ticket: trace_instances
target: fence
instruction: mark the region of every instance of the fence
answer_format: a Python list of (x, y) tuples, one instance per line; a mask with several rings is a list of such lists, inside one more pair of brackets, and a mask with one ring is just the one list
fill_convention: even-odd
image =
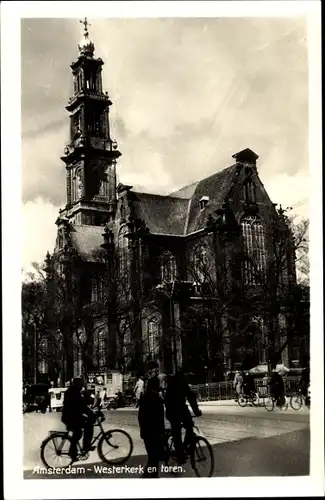
[[(204, 384), (200, 384), (191, 386), (192, 390), (197, 394), (198, 401), (208, 401), (221, 400), (234, 399), (236, 395), (232, 380), (225, 382), (214, 383)], [(290, 395), (297, 391), (299, 384), (300, 380), (300, 376), (287, 376), (284, 378), (285, 386), (285, 394)], [(255, 379), (255, 385), (258, 392), (262, 395), (267, 392), (267, 386), (263, 385), (262, 379)]]

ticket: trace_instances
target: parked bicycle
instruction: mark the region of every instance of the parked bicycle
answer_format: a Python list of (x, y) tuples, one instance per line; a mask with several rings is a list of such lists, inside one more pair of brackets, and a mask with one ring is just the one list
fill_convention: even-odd
[(257, 392), (252, 392), (248, 394), (242, 393), (240, 394), (237, 401), (240, 407), (246, 407), (248, 403), (251, 403), (254, 407), (259, 406), (260, 402), (259, 400), (259, 396)]
[(263, 405), (267, 411), (273, 411), (275, 407), (281, 410), (286, 411), (288, 408), (288, 403), (286, 398), (284, 395), (284, 401), (280, 402), (279, 403), (279, 398), (275, 398), (275, 397), (270, 395), (266, 395), (264, 398), (264, 403)]
[(296, 411), (300, 410), (303, 405), (305, 405), (309, 410), (310, 406), (310, 398), (308, 395), (306, 396), (302, 394), (301, 390), (299, 390), (299, 391), (291, 396), (290, 401), (290, 405), (292, 409)]
[[(93, 425), (99, 427), (99, 432), (94, 437), (91, 443), (91, 448), (98, 440), (97, 448), (97, 452), (101, 460), (109, 465), (116, 464), (120, 465), (125, 463), (131, 456), (133, 449), (133, 442), (131, 437), (126, 431), (119, 429), (114, 429), (105, 431), (102, 424), (105, 420), (103, 413), (99, 410), (96, 414), (96, 423)], [(71, 431), (49, 431), (49, 436), (43, 440), (40, 449), (40, 454), (43, 464), (48, 468), (60, 467), (64, 468), (72, 464), (73, 460), (70, 455), (70, 449), (72, 438)], [(82, 460), (86, 460), (89, 456), (89, 452), (83, 453), (78, 442), (77, 449), (77, 461)], [(61, 466), (58, 462), (62, 459)]]
[[(199, 434), (199, 430), (197, 426), (193, 427), (198, 433), (194, 432), (194, 437), (188, 443), (184, 443), (184, 447), (186, 455), (190, 462), (191, 466), (197, 477), (212, 477), (214, 470), (214, 456), (212, 448), (207, 439)], [(174, 464), (178, 463), (174, 440), (171, 429), (166, 429), (165, 434), (166, 465), (173, 463)]]

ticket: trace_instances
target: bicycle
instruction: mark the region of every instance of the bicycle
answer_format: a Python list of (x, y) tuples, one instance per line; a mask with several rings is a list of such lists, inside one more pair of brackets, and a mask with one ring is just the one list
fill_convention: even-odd
[(299, 390), (299, 391), (291, 396), (290, 401), (290, 405), (292, 409), (296, 411), (300, 410), (304, 403), (309, 410), (310, 406), (310, 399), (308, 395), (306, 396), (302, 394), (301, 390)]
[(241, 393), (239, 396), (237, 401), (239, 406), (242, 407), (246, 407), (249, 402), (251, 402), (253, 406), (257, 407), (260, 403), (259, 400), (259, 396), (257, 392), (250, 392), (248, 395), (244, 393)]
[[(186, 457), (190, 459), (191, 466), (197, 477), (212, 477), (214, 470), (214, 456), (212, 448), (210, 444), (206, 438), (194, 432), (194, 436), (192, 441), (184, 445)], [(171, 460), (178, 464), (178, 461), (172, 431), (170, 428), (165, 430), (165, 447), (166, 457), (165, 462), (167, 466)], [(202, 462), (204, 462), (203, 466), (207, 467), (207, 472), (201, 471), (200, 466)], [(194, 425), (193, 429), (194, 429), (199, 433), (198, 427)]]
[[(100, 430), (93, 438), (90, 448), (98, 441), (97, 448), (98, 455), (101, 460), (109, 465), (116, 464), (120, 465), (125, 463), (131, 456), (133, 449), (133, 442), (131, 436), (125, 431), (121, 429), (114, 429), (105, 431), (102, 424), (105, 420), (103, 413), (99, 411), (96, 415), (96, 419), (94, 427), (98, 426)], [(49, 431), (49, 436), (41, 442), (40, 453), (41, 459), (45, 467), (49, 468), (62, 467), (62, 468), (70, 466), (73, 462), (81, 460), (84, 461), (89, 457), (89, 452), (83, 452), (78, 441), (77, 446), (77, 457), (74, 461), (69, 453), (72, 440), (71, 430), (66, 431)], [(107, 457), (104, 452), (106, 444), (108, 447), (108, 452), (112, 451), (116, 453), (116, 457)], [(53, 445), (52, 452), (53, 459), (55, 463), (51, 463), (48, 456), (51, 450), (51, 445)], [(65, 465), (58, 465), (56, 461), (60, 459), (66, 460)], [(119, 439), (124, 439), (124, 443), (119, 444)], [(121, 451), (124, 451), (123, 455), (121, 457)]]
[(264, 397), (264, 403), (263, 405), (267, 411), (273, 411), (275, 407), (279, 408), (281, 410), (286, 411), (288, 408), (288, 403), (284, 395), (284, 399), (285, 401), (283, 404), (279, 405), (278, 402), (278, 398), (274, 397), (269, 394)]

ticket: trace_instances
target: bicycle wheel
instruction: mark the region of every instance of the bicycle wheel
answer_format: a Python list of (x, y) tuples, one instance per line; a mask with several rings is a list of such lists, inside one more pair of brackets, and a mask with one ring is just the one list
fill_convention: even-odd
[(68, 467), (73, 461), (69, 454), (71, 442), (71, 438), (68, 434), (62, 433), (54, 433), (49, 436), (43, 441), (41, 445), (40, 452), (41, 459), (46, 468), (55, 468), (57, 467), (62, 468)]
[(99, 456), (102, 461), (108, 464), (124, 464), (130, 457), (132, 453), (133, 449), (133, 442), (131, 437), (126, 431), (118, 429), (114, 429), (103, 433), (103, 434), (99, 441), (97, 450)]
[(201, 436), (195, 436), (195, 440), (193, 448), (190, 453), (190, 462), (193, 469), (197, 477), (212, 477), (214, 470), (214, 457), (212, 448), (207, 439)]
[(298, 411), (302, 407), (303, 403), (303, 399), (301, 395), (299, 394), (295, 394), (291, 396), (290, 401), (290, 405), (293, 410)]
[(240, 407), (246, 407), (247, 403), (247, 398), (245, 394), (240, 394), (238, 398), (238, 403)]
[(264, 406), (267, 411), (273, 411), (274, 407), (274, 399), (270, 396), (265, 396), (264, 401)]

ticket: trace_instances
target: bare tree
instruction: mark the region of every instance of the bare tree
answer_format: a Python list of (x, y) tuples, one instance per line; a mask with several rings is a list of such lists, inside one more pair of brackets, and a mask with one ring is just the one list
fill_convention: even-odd
[[(188, 273), (194, 284), (196, 300), (188, 317), (188, 328), (199, 330), (201, 339), (205, 338), (208, 349), (201, 347), (205, 353), (200, 359), (207, 367), (213, 358), (212, 364), (221, 368), (222, 359), (226, 357), (230, 350), (240, 353), (246, 369), (259, 363), (258, 351), (265, 351), (265, 360), (270, 372), (280, 360), (282, 352), (294, 337), (299, 319), (299, 306), (301, 302), (301, 290), (295, 279), (295, 266), (301, 253), (305, 253), (306, 237), (308, 222), (303, 220), (297, 225), (284, 211), (280, 210), (265, 233), (263, 239), (258, 231), (250, 231), (251, 243), (249, 249), (245, 244), (239, 230), (237, 234), (237, 245), (233, 246), (230, 256), (222, 251), (227, 243), (225, 233), (219, 230), (212, 232), (211, 238), (207, 238), (204, 244), (198, 246), (188, 261)], [(199, 350), (195, 346), (194, 351), (197, 357)]]

